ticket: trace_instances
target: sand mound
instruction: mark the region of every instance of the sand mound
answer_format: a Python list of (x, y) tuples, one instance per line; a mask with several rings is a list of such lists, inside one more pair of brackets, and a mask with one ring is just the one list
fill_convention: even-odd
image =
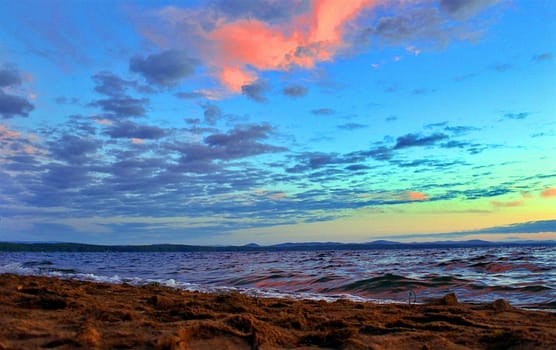
[(520, 310), (501, 300), (485, 305), (471, 305), (459, 303), (453, 294), (426, 305), (382, 305), (344, 301), (329, 303), (322, 301), (253, 298), (238, 294), (215, 294), (193, 293), (152, 285), (137, 287), (126, 285), (99, 284), (80, 281), (28, 276), (0, 275), (0, 349), (190, 349), (267, 349), (505, 349), (545, 349), (556, 348), (556, 315), (552, 313)]

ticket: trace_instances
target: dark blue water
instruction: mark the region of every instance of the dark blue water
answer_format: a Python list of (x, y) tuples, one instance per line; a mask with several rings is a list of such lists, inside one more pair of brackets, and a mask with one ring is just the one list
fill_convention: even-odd
[(461, 302), (490, 302), (500, 298), (506, 299), (514, 306), (540, 308), (550, 310), (556, 309), (556, 247), (498, 247), (493, 248), (456, 248), (337, 251), (188, 252), (182, 253), (0, 253), (0, 273), (43, 275), (103, 282), (142, 284), (155, 282), (177, 288), (213, 292), (234, 290), (251, 295), (333, 300), (341, 298), (379, 302), (408, 302), (409, 296), (415, 295), (418, 303), (454, 292)]

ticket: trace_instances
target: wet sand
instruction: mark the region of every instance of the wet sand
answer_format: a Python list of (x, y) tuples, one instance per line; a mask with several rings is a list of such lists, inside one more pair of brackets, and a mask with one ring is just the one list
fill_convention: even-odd
[(556, 314), (545, 312), (517, 309), (502, 300), (489, 304), (475, 305), (458, 303), (453, 294), (425, 305), (378, 304), (343, 301), (332, 302), (301, 300), (253, 298), (238, 294), (213, 294), (189, 292), (153, 285), (138, 287), (42, 277), (0, 274), (0, 349), (210, 349), (478, 349), (556, 349)]

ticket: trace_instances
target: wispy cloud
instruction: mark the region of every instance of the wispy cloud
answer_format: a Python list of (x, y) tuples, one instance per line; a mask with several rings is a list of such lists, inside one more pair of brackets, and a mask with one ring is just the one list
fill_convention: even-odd
[(500, 208), (501, 207), (517, 207), (525, 205), (525, 201), (523, 200), (516, 200), (514, 201), (509, 201), (505, 202), (499, 201), (491, 201), (491, 205), (494, 207)]

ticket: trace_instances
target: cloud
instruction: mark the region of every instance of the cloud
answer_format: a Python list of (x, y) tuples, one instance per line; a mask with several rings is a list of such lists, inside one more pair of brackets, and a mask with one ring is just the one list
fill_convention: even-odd
[(544, 198), (551, 198), (556, 197), (556, 188), (549, 188), (542, 191), (541, 191), (540, 195)]
[(251, 18), (267, 22), (280, 22), (289, 20), (299, 13), (307, 10), (309, 5), (307, 1), (303, 0), (283, 0), (279, 1), (271, 0), (217, 0), (212, 5), (214, 10), (221, 15), (231, 19)]
[(0, 165), (5, 166), (2, 163), (2, 157), (11, 157), (10, 162), (14, 161), (14, 157), (43, 154), (44, 152), (37, 144), (38, 137), (33, 134), (28, 134), (13, 130), (4, 125), (0, 125)]
[(306, 95), (308, 91), (309, 90), (305, 87), (300, 85), (289, 85), (291, 86), (284, 87), (282, 91), (283, 94), (290, 97), (302, 97)]
[(0, 117), (7, 119), (12, 118), (18, 116), (24, 117), (28, 117), (29, 113), (34, 109), (34, 105), (28, 102), (25, 98), (13, 95), (6, 94), (0, 89)]
[(526, 112), (522, 112), (518, 113), (508, 113), (504, 114), (504, 116), (505, 118), (517, 120), (524, 119), (530, 115), (532, 113)]
[(399, 149), (411, 147), (432, 145), (437, 142), (448, 138), (448, 136), (442, 133), (435, 133), (428, 136), (422, 136), (419, 134), (408, 134), (397, 138), (396, 145), (395, 143), (394, 149)]
[(442, 28), (446, 21), (435, 7), (426, 7), (424, 8), (409, 9), (393, 16), (383, 16), (373, 26), (366, 29), (363, 33), (364, 40), (369, 41), (375, 38), (390, 44), (396, 44), (407, 43), (411, 41), (418, 40), (422, 41), (423, 39), (437, 45), (447, 42), (450, 35), (448, 31)]
[(556, 220), (544, 220), (540, 221), (534, 221), (522, 223), (517, 223), (509, 225), (504, 226), (500, 226), (482, 229), (470, 232), (485, 233), (528, 233), (551, 232), (556, 232)]
[(2, 68), (4, 69), (0, 69), (0, 87), (4, 87), (16, 85), (20, 85), (22, 82), (21, 77), (18, 71), (18, 70), (11, 68)]
[(492, 5), (498, 2), (500, 0), (440, 0), (439, 5), (440, 10), (452, 17), (458, 20), (463, 20), (468, 18), (487, 7)]
[[(359, 32), (357, 41), (360, 46), (377, 45), (404, 45), (407, 52), (417, 55), (425, 48), (436, 48), (444, 46), (453, 40), (473, 41), (479, 38), (481, 31), (476, 29), (484, 24), (478, 23), (473, 25), (472, 21), (465, 21), (496, 2), (495, 0), (441, 0), (439, 5), (434, 1), (396, 1), (388, 2), (389, 6), (381, 6), (382, 13), (374, 19), (369, 20), (370, 24)], [(395, 60), (400, 60), (398, 55)]]
[(210, 103), (205, 103), (207, 104), (202, 105), (204, 118), (206, 123), (210, 125), (214, 125), (218, 119), (222, 116), (222, 112), (220, 108), (219, 107), (215, 105)]
[(193, 167), (201, 172), (212, 172), (223, 164), (216, 165), (213, 162), (218, 160), (223, 161), (245, 158), (262, 154), (281, 152), (288, 150), (287, 149), (262, 142), (269, 138), (274, 131), (270, 125), (266, 124), (249, 124), (247, 125), (239, 125), (224, 133), (220, 132), (213, 133), (205, 137), (202, 143), (180, 142), (167, 143), (164, 147), (168, 150), (173, 152), (177, 151), (181, 155), (180, 160), (181, 167), (189, 169)]
[(525, 202), (524, 200), (518, 200), (514, 201), (503, 202), (499, 201), (492, 201), (490, 202), (493, 207), (498, 207), (496, 208), (505, 207), (515, 207), (522, 206), (526, 203)]
[(10, 67), (0, 68), (0, 116), (5, 119), (13, 118), (17, 116), (24, 117), (28, 117), (29, 113), (35, 108), (26, 98), (10, 94), (4, 91), (5, 88), (17, 87), (22, 84), (22, 80), (19, 72), (17, 69)]
[(470, 0), (468, 4), (444, 0), (439, 8), (437, 1), (416, 2), (412, 1), (350, 0), (339, 6), (335, 0), (286, 0), (282, 1), (266, 0), (216, 0), (205, 6), (190, 8), (167, 6), (154, 11), (145, 17), (139, 31), (162, 50), (171, 47), (193, 52), (209, 73), (232, 93), (244, 93), (242, 87), (247, 86), (258, 80), (264, 71), (290, 71), (294, 69), (314, 69), (319, 63), (332, 61), (340, 55), (351, 54), (375, 39), (392, 44), (403, 43), (413, 47), (411, 51), (415, 53), (422, 51), (413, 44), (431, 43), (436, 46), (442, 45), (455, 37), (461, 40), (472, 40), (479, 35), (475, 27), (464, 23), (454, 23), (454, 19), (467, 19), (495, 2)]
[(262, 80), (258, 80), (251, 83), (242, 86), (241, 88), (242, 94), (253, 100), (257, 102), (265, 102), (266, 98), (264, 95), (269, 88), (268, 83)]
[[(149, 38), (163, 48), (169, 37), (179, 37), (183, 47), (192, 47), (200, 59), (228, 90), (237, 93), (242, 93), (242, 87), (251, 84), (259, 78), (259, 72), (270, 70), (277, 71), (287, 71), (295, 67), (312, 68), (318, 63), (332, 60), (335, 55), (348, 47), (344, 41), (344, 29), (347, 23), (353, 24), (353, 20), (364, 10), (376, 6), (377, 0), (353, 0), (338, 6), (335, 1), (322, 0), (309, 3), (305, 1), (235, 1), (219, 1), (208, 7), (192, 9), (186, 9), (175, 7), (166, 7), (155, 13), (156, 20), (161, 21), (160, 30), (152, 29), (153, 21), (149, 20), (141, 31)], [(203, 18), (202, 22), (193, 19)]]
[(76, 105), (79, 103), (79, 99), (74, 97), (72, 98), (65, 97), (63, 96), (58, 96), (60, 97), (56, 97), (54, 100), (57, 104), (64, 105)]
[(329, 108), (317, 108), (319, 109), (315, 109), (311, 110), (311, 113), (315, 115), (320, 115), (322, 116), (326, 115), (330, 115), (334, 114), (334, 110)]
[(553, 59), (553, 57), (552, 53), (550, 53), (546, 52), (548, 53), (537, 54), (539, 55), (534, 55), (532, 58), (533, 61), (540, 62), (548, 61)]
[(349, 130), (354, 130), (364, 128), (368, 127), (367, 126), (367, 125), (355, 123), (345, 123), (347, 124), (338, 125), (337, 127), (338, 129)]
[(142, 139), (157, 139), (161, 138), (166, 135), (166, 131), (163, 129), (155, 126), (143, 125), (137, 124), (130, 121), (124, 121), (107, 128), (103, 133), (113, 138), (119, 138)]
[(419, 201), (428, 200), (429, 198), (426, 194), (422, 192), (413, 191), (409, 191), (405, 193), (409, 199), (413, 201)]
[(149, 101), (149, 99), (145, 98), (135, 98), (128, 96), (119, 96), (117, 97), (111, 97), (106, 99), (102, 99), (91, 102), (89, 105), (99, 107), (105, 112), (114, 114), (115, 117), (137, 117), (144, 116), (147, 108), (145, 108)]
[(90, 156), (102, 147), (102, 141), (96, 139), (78, 136), (70, 134), (63, 134), (58, 138), (48, 142), (51, 155), (57, 160), (65, 161), (69, 163), (82, 164), (86, 162)]
[(106, 71), (102, 71), (92, 76), (93, 81), (96, 83), (94, 90), (99, 93), (109, 96), (119, 96), (123, 95), (128, 88), (133, 87), (137, 85), (135, 81), (130, 81), (122, 79), (114, 74), (110, 72)]
[(512, 69), (513, 67), (513, 65), (508, 63), (498, 63), (491, 65), (491, 67), (490, 68), (500, 73), (502, 73)]
[(145, 58), (141, 56), (135, 56), (130, 60), (129, 67), (131, 71), (140, 74), (150, 83), (166, 87), (176, 86), (180, 80), (193, 74), (197, 65), (200, 64), (198, 60), (190, 58), (185, 52), (176, 50), (168, 50), (157, 54), (150, 55)]
[[(421, 234), (416, 234), (398, 235), (395, 237), (402, 239), (431, 238), (439, 239), (464, 237), (472, 235), (493, 234), (498, 234), (502, 235), (515, 233), (530, 234), (549, 232), (556, 233), (556, 220), (542, 220), (540, 221), (534, 221), (510, 224), (510, 225), (490, 227), (471, 231), (460, 231), (443, 233)], [(390, 236), (388, 237), (377, 237), (380, 238), (393, 238)]]

